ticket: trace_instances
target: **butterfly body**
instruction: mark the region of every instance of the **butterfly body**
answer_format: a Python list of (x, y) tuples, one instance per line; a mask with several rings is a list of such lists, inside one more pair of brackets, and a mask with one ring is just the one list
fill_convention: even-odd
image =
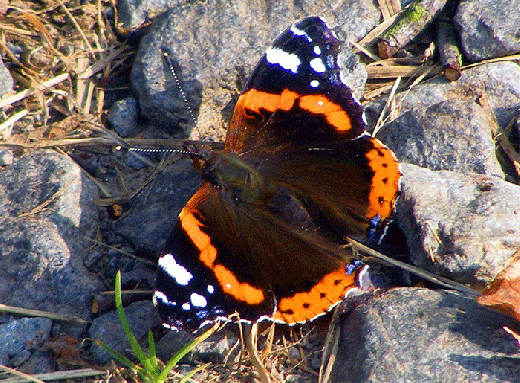
[(297, 22), (279, 36), (259, 62), (236, 105), (223, 150), (197, 153), (194, 160), (205, 182), (183, 209), (160, 258), (154, 302), (167, 325), (195, 330), (204, 324), (237, 313), (240, 319), (249, 321), (270, 320), (291, 324), (305, 322), (323, 314), (343, 299), (346, 293), (355, 287), (355, 275), (346, 273), (350, 255), (342, 247), (347, 237), (361, 238), (365, 236), (374, 217), (384, 220), (390, 216), (398, 193), (399, 169), (393, 153), (376, 139), (365, 133), (361, 107), (353, 98), (350, 90), (342, 81), (337, 59), (341, 44), (321, 18), (310, 17)]

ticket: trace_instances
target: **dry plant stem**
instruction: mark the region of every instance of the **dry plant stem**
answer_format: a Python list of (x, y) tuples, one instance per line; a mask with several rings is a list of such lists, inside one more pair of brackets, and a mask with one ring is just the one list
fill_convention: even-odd
[(84, 324), (88, 322), (81, 318), (71, 315), (62, 315), (55, 313), (48, 312), (39, 310), (28, 309), (19, 307), (9, 306), (4, 304), (0, 304), (0, 312), (25, 316), (29, 316), (49, 318), (49, 319), (63, 321), (80, 324)]
[(450, 21), (440, 20), (438, 24), (437, 33), (437, 46), (438, 46), (441, 64), (444, 69), (444, 76), (450, 81), (455, 81), (459, 79), (461, 75), (462, 55), (458, 46), (454, 26)]
[(12, 128), (15, 122), (23, 118), (28, 114), (28, 109), (27, 111), (26, 109), (21, 111), (10, 117), (1, 124), (0, 125), (0, 140), (5, 140), (11, 136), (11, 134)]
[[(61, 380), (78, 379), (83, 378), (103, 375), (107, 374), (107, 370), (97, 370), (89, 368), (84, 369), (73, 370), (63, 371), (59, 371), (48, 373), (36, 374), (32, 375), (32, 377), (42, 381), (52, 381)], [(10, 378), (1, 380), (2, 383), (26, 383), (28, 379), (20, 377), (21, 378)]]
[(68, 9), (63, 3), (61, 0), (58, 0), (58, 2), (73, 24), (75, 28), (76, 28), (90, 52), (93, 57), (94, 55), (94, 51), (92, 47), (85, 34), (73, 16)]
[(387, 20), (384, 21), (372, 30), (363, 38), (356, 43), (360, 45), (360, 46), (367, 47), (365, 46), (369, 45), (383, 33), (386, 29), (392, 25), (397, 18), (403, 11), (400, 11), (402, 12), (393, 16)]
[(318, 383), (326, 383), (330, 382), (330, 375), (335, 364), (337, 352), (338, 351), (341, 332), (340, 310), (338, 305), (334, 310), (325, 341), (323, 349), (319, 374)]
[(380, 253), (352, 239), (348, 239), (349, 245), (358, 251), (368, 255), (369, 256), (363, 256), (359, 259), (365, 262), (369, 261), (373, 261), (391, 266), (398, 267), (402, 269), (445, 288), (461, 292), (472, 298), (476, 298), (482, 295), (480, 293), (466, 286), (446, 278), (434, 274), (414, 266), (394, 259)]
[(384, 66), (375, 65), (375, 64), (365, 66), (369, 78), (372, 79), (376, 78), (379, 79), (384, 79), (402, 77), (412, 77), (416, 75), (419, 69), (420, 70), (425, 67), (417, 66), (406, 66), (402, 65)]
[(489, 97), (485, 92), (478, 100), (480, 105), (486, 109), (491, 121), (490, 127), (493, 135), (495, 139), (498, 144), (502, 149), (513, 164), (516, 172), (519, 177), (520, 175), (520, 155), (508, 139), (504, 132), (500, 127), (496, 119), (496, 117), (489, 103)]
[(378, 132), (383, 125), (389, 109), (394, 99), (395, 95), (395, 93), (401, 81), (401, 77), (398, 77), (395, 82), (385, 105), (377, 121), (373, 131), (372, 136), (375, 137)]
[(387, 58), (392, 56), (400, 49), (413, 40), (433, 19), (443, 8), (448, 0), (419, 0), (406, 9), (395, 23), (383, 33), (377, 45), (380, 58)]
[(268, 373), (262, 363), (258, 355), (257, 347), (257, 343), (258, 323), (243, 323), (244, 335), (244, 341), (246, 350), (247, 350), (252, 363), (262, 383), (271, 383), (271, 379)]
[(32, 376), (18, 371), (14, 369), (12, 369), (6, 366), (0, 365), (0, 370), (2, 370), (9, 373), (17, 376), (22, 379), (22, 381), (28, 382), (26, 381), (37, 383), (44, 383), (43, 381)]
[(401, 10), (401, 2), (396, 0), (378, 0), (378, 5), (383, 17), (383, 20), (386, 20), (390, 18)]
[[(2, 97), (0, 100), (0, 109), (19, 101), (27, 97), (33, 93), (36, 90), (35, 89), (27, 89), (16, 94), (11, 96)], [(63, 73), (34, 87), (41, 90), (45, 90), (54, 86), (68, 79), (70, 75), (67, 73)]]

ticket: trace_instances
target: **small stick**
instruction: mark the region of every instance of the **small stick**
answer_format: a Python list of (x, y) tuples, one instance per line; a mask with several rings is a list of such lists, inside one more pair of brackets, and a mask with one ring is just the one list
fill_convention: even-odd
[(454, 27), (451, 22), (444, 20), (440, 20), (438, 24), (437, 41), (441, 63), (444, 69), (444, 76), (450, 81), (455, 81), (459, 79), (461, 75), (462, 55), (457, 44)]
[[(0, 98), (0, 110), (7, 106), (24, 99), (25, 98), (32, 94), (36, 90), (33, 88), (31, 89), (27, 89), (18, 93), (14, 95)], [(39, 89), (44, 90), (60, 83), (68, 79), (69, 77), (69, 73), (64, 73), (35, 86)]]
[(388, 58), (394, 55), (400, 49), (411, 41), (432, 21), (434, 17), (438, 15), (445, 5), (448, 0), (420, 0), (413, 4), (403, 12), (400, 18), (389, 28), (383, 33), (377, 45), (378, 53), (381, 58)]

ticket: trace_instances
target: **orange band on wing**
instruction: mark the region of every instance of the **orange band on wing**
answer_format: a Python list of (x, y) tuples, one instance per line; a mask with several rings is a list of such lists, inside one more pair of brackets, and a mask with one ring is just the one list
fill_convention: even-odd
[(199, 251), (199, 258), (203, 264), (212, 270), (220, 285), (224, 292), (232, 296), (237, 300), (253, 305), (262, 303), (265, 299), (263, 291), (248, 284), (249, 283), (240, 282), (229, 269), (222, 265), (215, 263), (217, 256), (217, 250), (210, 242), (210, 237), (200, 229), (203, 225), (194, 215), (191, 211), (185, 208), (181, 213), (179, 217), (183, 230), (187, 233), (195, 246)]
[(372, 187), (369, 194), (369, 205), (365, 216), (369, 219), (379, 214), (384, 221), (392, 212), (399, 192), (399, 179), (401, 175), (398, 163), (393, 153), (384, 145), (378, 139), (373, 139), (374, 148), (366, 154), (370, 167), (375, 170), (372, 182)]
[(247, 109), (260, 114), (261, 110), (266, 110), (272, 113), (276, 111), (290, 111), (297, 101), (300, 108), (313, 114), (322, 115), (330, 125), (339, 131), (349, 131), (352, 127), (350, 117), (346, 111), (323, 95), (300, 95), (287, 89), (283, 90), (280, 95), (263, 92), (252, 89), (240, 96), (236, 108)]
[(344, 265), (337, 270), (330, 273), (323, 277), (321, 281), (308, 292), (297, 293), (290, 297), (281, 298), (278, 304), (277, 310), (272, 319), (283, 321), (287, 323), (297, 323), (306, 321), (314, 318), (319, 315), (328, 311), (336, 303), (340, 302), (344, 298), (347, 291), (355, 287), (355, 274), (347, 275)]

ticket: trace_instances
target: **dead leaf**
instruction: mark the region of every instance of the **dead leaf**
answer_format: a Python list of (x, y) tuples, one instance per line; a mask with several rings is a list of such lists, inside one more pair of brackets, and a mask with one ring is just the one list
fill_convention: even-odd
[(504, 313), (520, 321), (520, 248), (514, 256), (511, 263), (501, 272), (497, 276), (493, 282), (482, 292), (482, 296), (477, 299), (478, 303)]

